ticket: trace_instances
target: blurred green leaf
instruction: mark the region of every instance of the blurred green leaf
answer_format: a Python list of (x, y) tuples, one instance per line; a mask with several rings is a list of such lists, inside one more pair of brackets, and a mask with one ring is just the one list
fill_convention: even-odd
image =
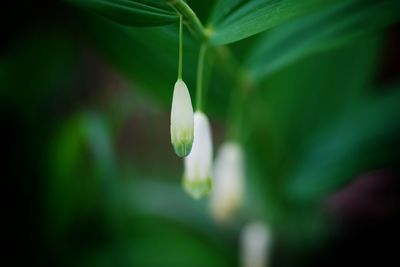
[(381, 97), (371, 98), (365, 103), (344, 114), (337, 120), (331, 122), (331, 126), (320, 131), (314, 138), (310, 139), (302, 158), (289, 176), (288, 185), (288, 196), (294, 199), (304, 201), (315, 201), (339, 188), (364, 171), (368, 171), (372, 168), (377, 168), (386, 163), (394, 163), (392, 159), (396, 158), (399, 150), (398, 139), (400, 135), (400, 89), (398, 85), (394, 90)]
[(129, 231), (125, 234), (123, 242), (106, 244), (107, 245), (86, 251), (77, 266), (91, 266), (95, 267), (104, 266), (141, 266), (145, 267), (162, 266), (173, 266), (180, 267), (195, 266), (226, 267), (235, 265), (235, 253), (227, 253), (226, 248), (236, 249), (228, 244), (224, 244), (226, 247), (217, 244), (194, 231), (189, 226), (152, 216), (135, 216), (130, 220), (127, 228)]
[(52, 226), (51, 230), (55, 237), (60, 233), (65, 233), (67, 227), (81, 217), (86, 215), (95, 208), (98, 194), (106, 184), (109, 184), (109, 178), (115, 176), (114, 156), (105, 122), (99, 114), (92, 112), (87, 112), (78, 114), (65, 123), (55, 139), (49, 155), (50, 169), (50, 174), (48, 182), (47, 218)]
[(356, 1), (347, 1), (336, 4), (314, 14), (294, 20), (289, 23), (276, 28), (265, 34), (258, 42), (255, 47), (251, 52), (246, 64), (247, 68), (252, 76), (256, 79), (264, 78), (265, 77), (306, 55), (348, 42), (367, 33), (377, 30), (390, 24), (400, 18), (400, 2), (396, 0), (376, 1), (354, 0)]
[(216, 25), (218, 24), (237, 6), (238, 6), (243, 2), (245, 2), (242, 0), (217, 0), (211, 12), (208, 22), (211, 25)]
[(139, 0), (67, 0), (77, 5), (93, 11), (118, 23), (131, 26), (153, 26), (169, 24), (177, 21), (178, 17), (174, 11), (163, 1)]
[(257, 185), (262, 198), (266, 199), (264, 204), (266, 216), (279, 225), (286, 222), (286, 213), (298, 208), (287, 202), (288, 198), (285, 191), (285, 187), (289, 176), (295, 167), (302, 162), (304, 150), (314, 148), (305, 146), (314, 144), (308, 142), (315, 134), (343, 113), (364, 100), (368, 94), (368, 87), (376, 70), (376, 59), (378, 58), (381, 45), (379, 37), (365, 39), (362, 43), (354, 42), (330, 51), (308, 57), (278, 72), (259, 84), (260, 90), (251, 95), (247, 109), (247, 118), (245, 124), (253, 128), (247, 140), (252, 161), (250, 165), (259, 181), (248, 181)]
[(305, 0), (301, 1), (295, 0), (273, 0), (269, 1), (261, 0), (244, 0), (238, 1), (222, 0), (217, 3), (212, 13), (210, 20), (210, 27), (215, 31), (210, 41), (214, 44), (225, 44), (235, 42), (276, 26), (295, 17), (306, 14), (324, 5), (338, 0)]

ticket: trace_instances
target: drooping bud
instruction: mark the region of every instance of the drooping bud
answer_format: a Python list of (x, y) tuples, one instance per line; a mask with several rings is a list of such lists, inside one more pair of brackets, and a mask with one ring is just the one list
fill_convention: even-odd
[(171, 137), (171, 142), (174, 148), (176, 154), (181, 157), (187, 156), (190, 152), (192, 147), (193, 141), (193, 109), (189, 92), (187, 87), (183, 80), (178, 79), (174, 87), (171, 112), (171, 123), (170, 127)]
[(210, 127), (208, 119), (206, 115), (199, 111), (196, 111), (194, 115), (194, 140), (191, 152), (184, 160), (184, 171), (183, 184), (186, 191), (193, 197), (197, 199), (207, 194), (211, 189), (212, 183), (211, 179), (212, 155), (212, 149), (213, 151)]
[(224, 143), (221, 147), (217, 155), (214, 166), (213, 183), (213, 189), (211, 193), (210, 206), (212, 214), (217, 221), (225, 221), (231, 218), (235, 211), (240, 207), (242, 200), (244, 188), (244, 166), (242, 148), (236, 143)]
[(271, 235), (270, 231), (264, 223), (258, 222), (254, 222), (246, 225), (243, 229), (241, 233), (241, 240), (240, 238), (241, 246), (241, 257), (242, 267), (267, 267), (270, 256), (271, 239)]

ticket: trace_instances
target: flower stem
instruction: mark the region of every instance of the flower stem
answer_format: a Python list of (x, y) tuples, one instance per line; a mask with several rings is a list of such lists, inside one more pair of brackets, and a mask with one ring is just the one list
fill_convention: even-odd
[(203, 108), (203, 89), (204, 69), (204, 64), (207, 48), (207, 44), (203, 43), (200, 48), (199, 56), (198, 61), (197, 73), (196, 90), (196, 110), (201, 111)]
[(180, 15), (179, 18), (179, 55), (178, 72), (178, 79), (182, 79), (182, 62), (183, 38), (183, 22), (182, 15)]

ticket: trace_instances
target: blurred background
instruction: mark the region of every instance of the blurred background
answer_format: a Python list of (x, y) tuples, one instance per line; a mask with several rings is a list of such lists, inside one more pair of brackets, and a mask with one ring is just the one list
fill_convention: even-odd
[[(234, 266), (241, 266), (242, 228), (253, 221), (262, 222), (271, 235), (271, 246), (264, 249), (270, 266), (398, 266), (397, 244), (400, 237), (400, 164), (400, 23), (396, 1), (338, 1), (293, 18), (260, 33), (231, 44), (210, 49), (206, 64), (207, 98), (205, 111), (211, 122), (215, 154), (221, 144), (230, 139), (232, 131), (241, 131), (236, 140), (242, 147), (245, 164), (245, 185), (242, 206), (228, 222), (218, 222), (211, 217), (208, 199), (194, 200), (183, 191), (181, 184), (184, 163), (174, 153), (170, 143), (169, 124), (173, 85), (176, 79), (178, 60), (178, 25), (175, 19), (166, 25), (149, 27), (135, 27), (126, 22), (115, 21), (107, 14), (75, 1), (20, 0), (13, 3), (2, 2), (0, 57), (0, 101), (3, 197), (2, 202), (6, 253), (4, 266)], [(199, 42), (185, 29), (183, 74), (194, 101)], [(215, 1), (187, 1), (202, 21), (207, 21)], [(243, 86), (235, 77), (236, 68), (242, 69), (251, 82)]]

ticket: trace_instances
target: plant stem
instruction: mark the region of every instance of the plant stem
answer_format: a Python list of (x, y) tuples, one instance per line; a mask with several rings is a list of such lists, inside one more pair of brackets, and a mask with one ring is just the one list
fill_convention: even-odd
[(209, 36), (203, 25), (195, 13), (190, 7), (189, 5), (182, 0), (167, 0), (168, 3), (177, 11), (181, 14), (184, 18), (193, 28), (193, 29), (198, 36), (198, 37), (204, 41), (208, 40)]
[(197, 73), (196, 90), (196, 110), (201, 111), (203, 107), (202, 105), (203, 103), (203, 93), (204, 65), (205, 58), (207, 47), (207, 43), (203, 43), (200, 48), (199, 56), (198, 61)]
[(183, 47), (183, 22), (182, 15), (180, 15), (179, 18), (179, 55), (178, 72), (178, 80), (181, 79), (182, 79), (182, 57), (183, 51), (182, 53)]

